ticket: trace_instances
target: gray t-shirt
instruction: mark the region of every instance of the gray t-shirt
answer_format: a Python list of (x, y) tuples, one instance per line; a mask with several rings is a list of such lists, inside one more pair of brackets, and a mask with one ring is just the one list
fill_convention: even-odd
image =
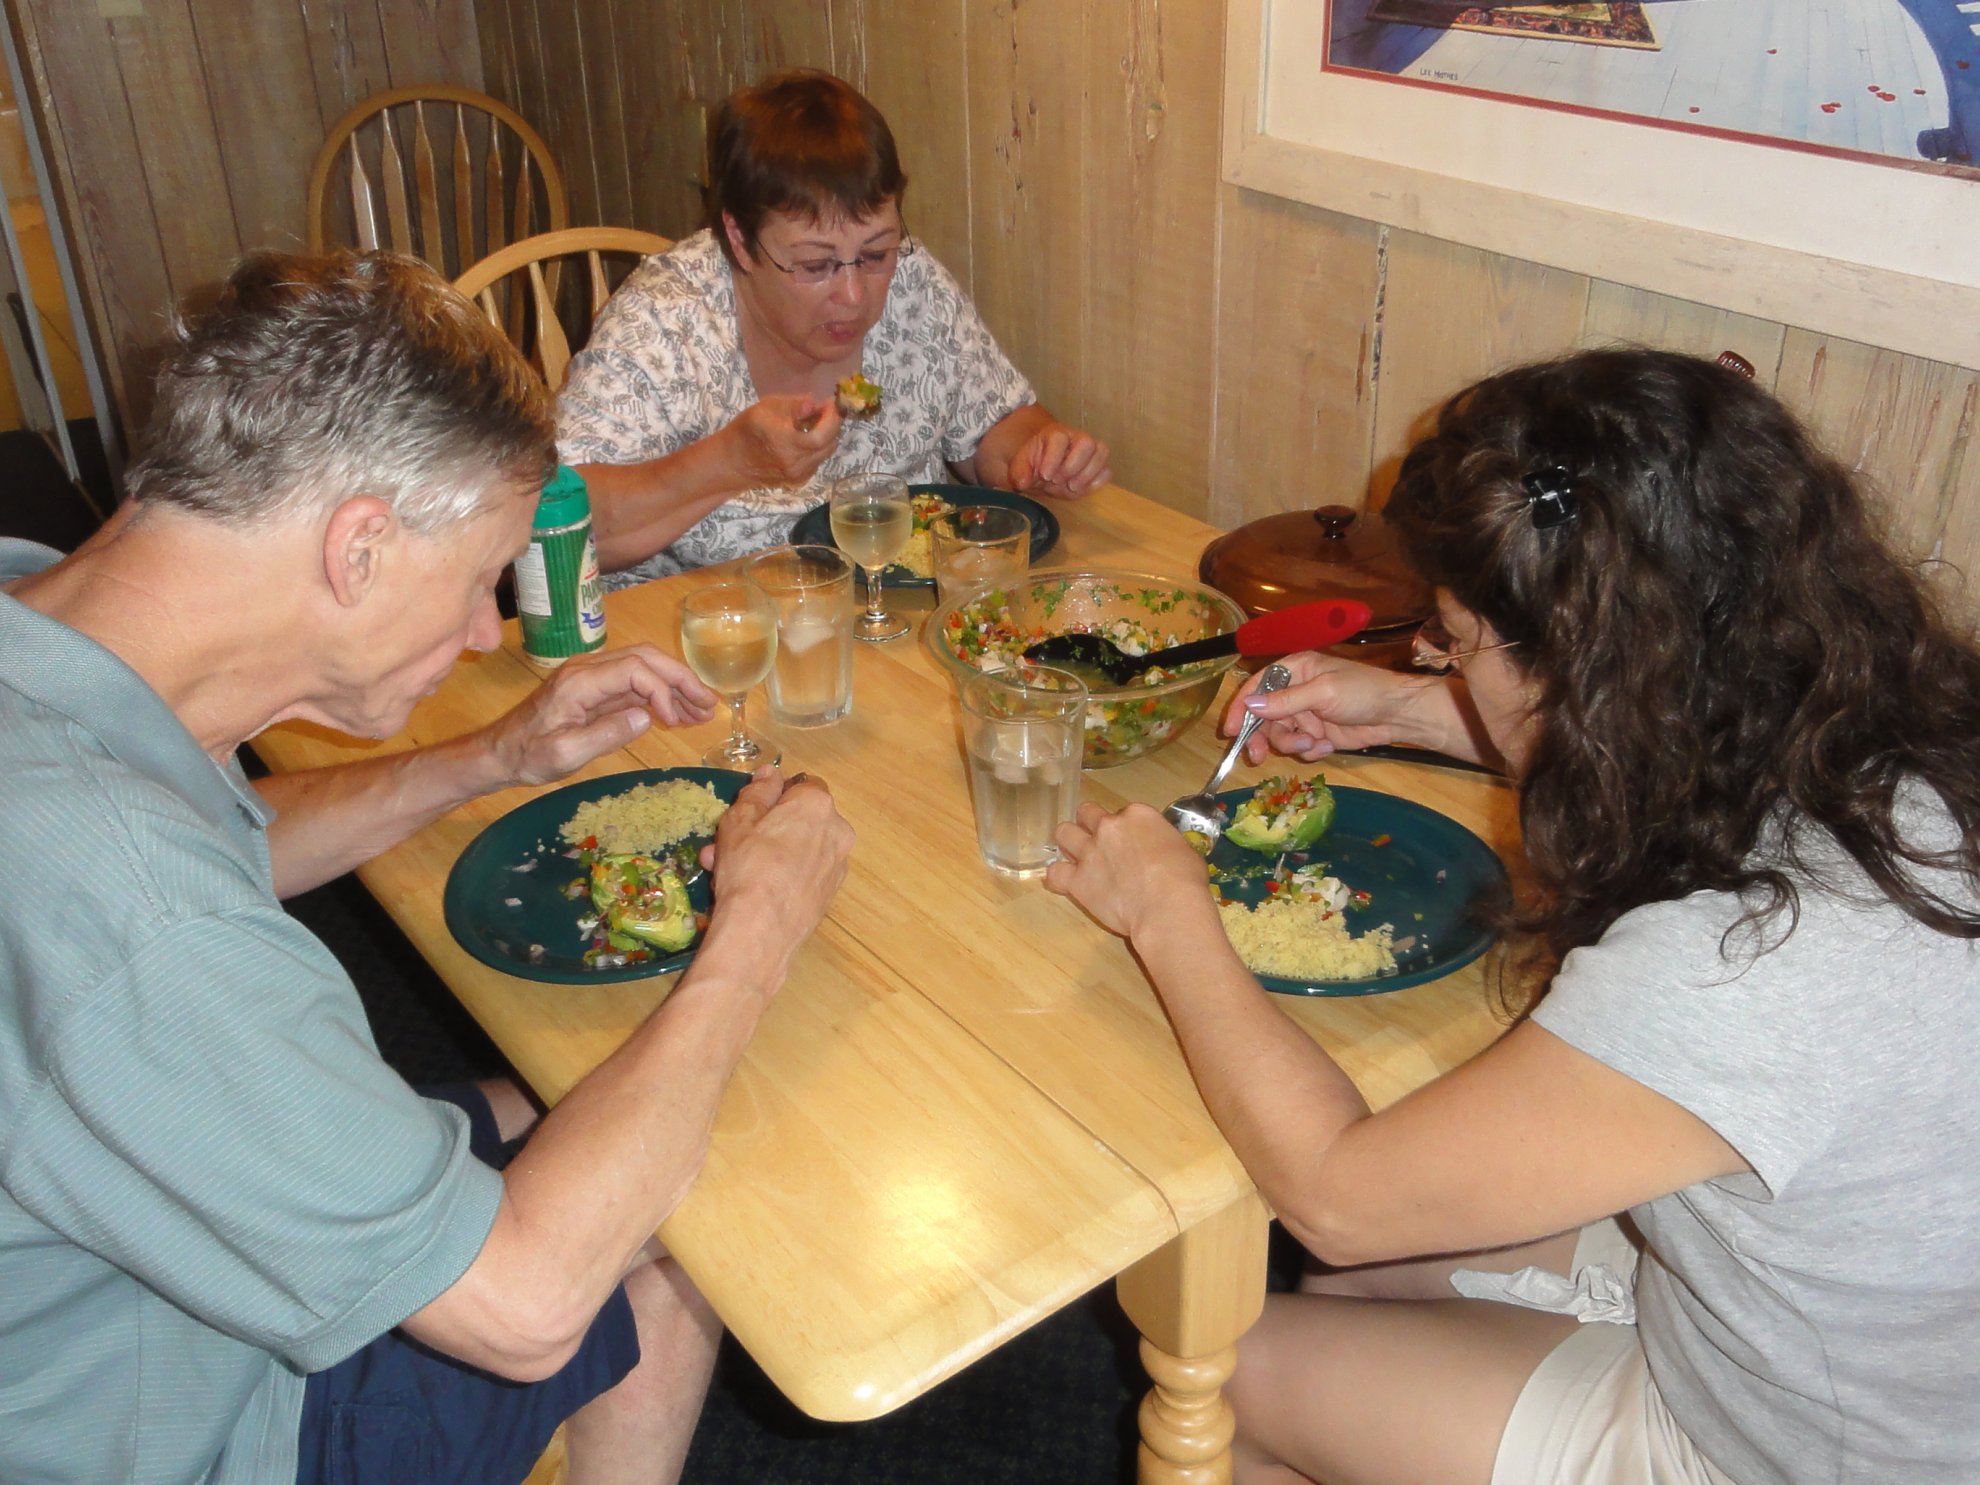
[[(501, 1197), (500, 1176), (471, 1157), (460, 1111), (421, 1099), (379, 1060), (356, 991), (333, 957), (274, 900), (265, 835), (269, 813), (235, 766), (218, 767), (141, 677), (91, 640), (0, 593), (0, 1211), (0, 1482), (210, 1482), (255, 1485), (294, 1480), (304, 1377), (358, 1349), (448, 1289), (481, 1250)], [(0, 540), (0, 585), (50, 564), (55, 552)]]
[[(1980, 944), (1932, 932), (1880, 899), (1825, 837), (1804, 850), (1835, 892), (1801, 882), (1799, 924), (1779, 947), (1720, 958), (1720, 936), (1739, 911), (1727, 894), (1703, 893), (1630, 911), (1596, 945), (1572, 951), (1534, 1018), (1555, 1035), (1692, 1111), (1739, 1151), (1756, 1173), (1701, 1183), (1632, 1210), (1648, 1244), (1637, 1278), (1638, 1323), (1652, 1372), (1677, 1421), (1711, 1461), (1744, 1485), (1969, 1485), (1980, 1477), (1980, 1056)], [(1950, 820), (1929, 790), (1906, 790), (1900, 821), (1913, 842), (1939, 850), (1957, 842)], [(1972, 901), (1954, 875), (1921, 873), (1952, 901)]]
[[(924, 248), (900, 258), (881, 317), (864, 341), (862, 372), (883, 389), (882, 409), (872, 418), (847, 421), (834, 451), (803, 486), (746, 491), (717, 508), (661, 552), (605, 580), (614, 588), (737, 557), (785, 542), (798, 515), (828, 498), (830, 481), (854, 471), (886, 471), (912, 482), (943, 481), (945, 463), (968, 459), (991, 426), (1035, 398), (1028, 382), (1007, 359), (952, 275)], [(741, 346), (732, 268), (705, 229), (640, 264), (607, 303), (584, 350), (573, 358), (558, 404), (560, 457), (567, 463), (629, 464), (664, 456), (721, 430), (759, 399)]]

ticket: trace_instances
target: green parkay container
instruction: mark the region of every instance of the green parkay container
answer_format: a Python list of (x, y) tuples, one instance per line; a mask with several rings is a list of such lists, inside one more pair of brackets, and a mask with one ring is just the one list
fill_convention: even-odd
[(540, 665), (554, 666), (573, 656), (601, 648), (605, 638), (602, 588), (586, 489), (580, 474), (561, 464), (542, 490), (528, 549), (516, 562), (516, 583), (524, 652)]

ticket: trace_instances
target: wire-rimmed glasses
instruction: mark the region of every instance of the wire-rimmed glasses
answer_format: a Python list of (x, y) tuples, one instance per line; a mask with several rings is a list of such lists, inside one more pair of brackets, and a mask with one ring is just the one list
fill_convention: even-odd
[(1423, 623), (1412, 638), (1410, 661), (1414, 667), (1437, 674), (1446, 674), (1455, 670), (1459, 662), (1479, 654), (1516, 647), (1519, 641), (1503, 641), (1466, 650), (1454, 649), (1456, 642), (1438, 619), (1430, 619)]
[(803, 260), (787, 265), (780, 262), (759, 244), (756, 252), (773, 267), (789, 276), (797, 283), (809, 286), (820, 285), (834, 278), (841, 269), (850, 269), (867, 276), (877, 277), (892, 272), (900, 259), (913, 255), (918, 246), (913, 238), (905, 236), (888, 248), (865, 251), (848, 260), (825, 257)]

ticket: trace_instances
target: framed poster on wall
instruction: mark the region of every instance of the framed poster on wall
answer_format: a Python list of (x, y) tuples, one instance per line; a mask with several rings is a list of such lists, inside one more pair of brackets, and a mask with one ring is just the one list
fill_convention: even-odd
[(1955, 364), (1980, 369), (1980, 5), (1931, 0), (1619, 0), (1615, 3), (1468, 4), (1466, 0), (1229, 0), (1223, 174), (1231, 183), (1540, 263)]

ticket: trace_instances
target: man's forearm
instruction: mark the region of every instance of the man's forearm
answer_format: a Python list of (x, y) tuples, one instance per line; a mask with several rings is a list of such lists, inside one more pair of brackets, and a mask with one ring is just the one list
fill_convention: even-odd
[(628, 1266), (689, 1190), (704, 1161), (716, 1109), (762, 1012), (784, 977), (792, 950), (775, 931), (759, 926), (725, 934), (714, 930), (671, 995), (621, 1048), (583, 1079), (538, 1125), (504, 1175), (503, 1203), (482, 1254), (458, 1286), (407, 1323), (408, 1331), (456, 1356), (507, 1375), (532, 1375), (559, 1364)]
[(342, 875), (392, 847), (458, 805), (514, 782), (504, 763), (477, 733), (438, 744), (367, 761), (272, 776), (256, 782), (257, 790), (278, 813), (267, 834), (277, 895), (286, 899)]

